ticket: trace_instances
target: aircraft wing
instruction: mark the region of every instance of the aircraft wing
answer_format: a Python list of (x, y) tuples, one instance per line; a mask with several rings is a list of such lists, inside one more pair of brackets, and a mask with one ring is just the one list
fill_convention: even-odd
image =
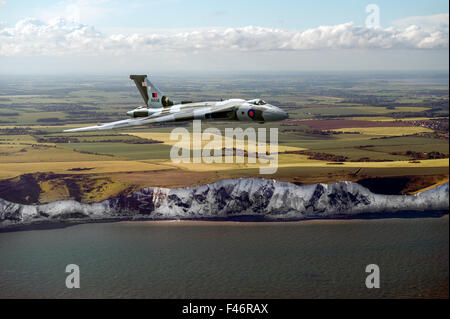
[(154, 123), (174, 122), (181, 121), (187, 121), (197, 119), (203, 119), (206, 115), (235, 109), (236, 104), (232, 103), (228, 103), (223, 105), (206, 107), (181, 109), (180, 111), (171, 111), (171, 109), (167, 109), (167, 112), (163, 112), (148, 117), (122, 120), (94, 126), (79, 128), (64, 130), (64, 132), (81, 132), (105, 130), (136, 126), (141, 126)]
[(93, 131), (106, 130), (119, 128), (133, 126), (139, 126), (144, 124), (141, 124), (142, 118), (140, 119), (129, 119), (112, 122), (98, 125), (94, 126), (79, 128), (64, 130), (64, 132), (80, 132)]

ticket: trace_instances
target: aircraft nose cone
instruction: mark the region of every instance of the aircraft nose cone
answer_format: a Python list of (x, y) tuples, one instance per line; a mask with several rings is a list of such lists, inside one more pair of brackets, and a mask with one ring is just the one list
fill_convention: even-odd
[(127, 116), (132, 117), (133, 117), (133, 111), (130, 111), (126, 112)]
[(278, 108), (272, 108), (274, 109), (270, 109), (263, 112), (263, 116), (265, 121), (280, 121), (284, 120), (288, 118), (288, 114), (284, 111)]

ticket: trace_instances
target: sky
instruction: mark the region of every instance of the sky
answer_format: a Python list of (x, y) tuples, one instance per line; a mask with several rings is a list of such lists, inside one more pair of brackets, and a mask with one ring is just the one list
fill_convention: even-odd
[(441, 0), (381, 1), (342, 0), (300, 1), (237, 0), (219, 1), (191, 0), (133, 0), (129, 1), (107, 0), (0, 0), (0, 74), (111, 73), (134, 73), (204, 71), (354, 71), (377, 70), (435, 70), (448, 71), (449, 3)]

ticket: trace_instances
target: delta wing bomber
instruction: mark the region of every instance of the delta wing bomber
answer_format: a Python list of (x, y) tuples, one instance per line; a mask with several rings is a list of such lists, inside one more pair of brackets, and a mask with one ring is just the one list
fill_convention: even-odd
[(130, 75), (130, 79), (134, 81), (145, 103), (145, 106), (140, 106), (128, 112), (127, 115), (132, 118), (93, 126), (66, 130), (63, 132), (74, 132), (116, 129), (124, 127), (149, 125), (154, 123), (177, 122), (196, 120), (239, 121), (253, 122), (262, 123), (274, 121), (280, 121), (288, 118), (288, 114), (280, 108), (267, 103), (261, 99), (243, 100), (245, 99), (229, 99), (221, 101), (207, 101), (203, 102), (185, 101), (172, 101), (163, 93), (148, 79), (147, 75)]

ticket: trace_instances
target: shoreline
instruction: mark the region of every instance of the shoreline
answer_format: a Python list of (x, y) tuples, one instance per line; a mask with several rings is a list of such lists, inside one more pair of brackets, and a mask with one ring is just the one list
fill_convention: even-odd
[(365, 214), (354, 216), (337, 216), (326, 218), (317, 218), (289, 220), (248, 219), (247, 216), (240, 216), (244, 218), (224, 219), (217, 218), (215, 219), (172, 219), (168, 220), (164, 219), (109, 219), (70, 221), (63, 222), (59, 221), (53, 222), (47, 222), (18, 225), (9, 225), (4, 227), (0, 227), (0, 234), (5, 233), (23, 231), (50, 230), (70, 227), (80, 225), (89, 224), (106, 223), (129, 226), (230, 226), (254, 226), (281, 225), (279, 226), (296, 225), (326, 224), (331, 223), (335, 224), (346, 223), (356, 223), (375, 220), (392, 219), (402, 220), (417, 219), (430, 219), (449, 218), (449, 211), (438, 211), (434, 212), (424, 212), (420, 213), (414, 212), (395, 213), (373, 214)]
[(449, 219), (449, 214), (440, 214), (440, 215), (411, 218), (397, 217), (394, 216), (383, 218), (322, 218), (286, 221), (246, 221), (224, 220), (163, 220), (121, 221), (117, 222), (117, 224), (135, 226), (151, 226), (155, 225), (170, 226), (217, 226), (215, 225), (224, 226), (265, 226), (270, 225), (272, 226), (277, 225), (281, 226), (296, 225), (329, 224), (359, 223), (363, 222), (367, 222), (375, 220), (391, 220), (395, 219), (398, 220), (421, 219)]

